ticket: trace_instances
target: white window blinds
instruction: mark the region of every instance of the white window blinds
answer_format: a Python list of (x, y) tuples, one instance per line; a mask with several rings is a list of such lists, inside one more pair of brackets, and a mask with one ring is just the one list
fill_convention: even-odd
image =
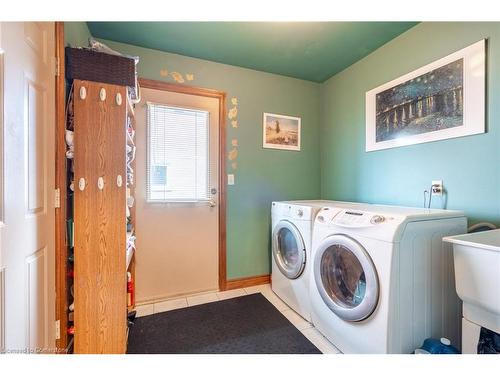
[(147, 179), (147, 200), (152, 202), (187, 201), (209, 200), (209, 113), (205, 111), (174, 107), (153, 103), (147, 103), (148, 148)]

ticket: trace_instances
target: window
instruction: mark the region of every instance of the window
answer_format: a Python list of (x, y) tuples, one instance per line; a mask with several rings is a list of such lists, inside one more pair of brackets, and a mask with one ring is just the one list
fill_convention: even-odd
[(147, 107), (148, 144), (147, 183), (147, 200), (151, 202), (190, 201), (200, 201), (209, 200), (209, 112), (205, 111), (175, 107), (148, 102)]

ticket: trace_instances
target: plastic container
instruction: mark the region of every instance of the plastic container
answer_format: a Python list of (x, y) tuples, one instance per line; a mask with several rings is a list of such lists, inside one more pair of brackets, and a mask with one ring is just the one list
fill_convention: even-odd
[(421, 348), (415, 350), (415, 354), (460, 354), (460, 351), (452, 345), (449, 339), (445, 338), (437, 339), (429, 338), (424, 340), (424, 342)]

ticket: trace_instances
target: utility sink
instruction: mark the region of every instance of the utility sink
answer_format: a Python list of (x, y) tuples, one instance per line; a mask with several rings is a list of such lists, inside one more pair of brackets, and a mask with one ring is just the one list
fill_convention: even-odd
[(500, 229), (489, 231), (446, 237), (442, 240), (453, 244), (455, 277), (457, 293), (463, 303), (463, 317), (470, 321), (495, 332), (500, 332)]

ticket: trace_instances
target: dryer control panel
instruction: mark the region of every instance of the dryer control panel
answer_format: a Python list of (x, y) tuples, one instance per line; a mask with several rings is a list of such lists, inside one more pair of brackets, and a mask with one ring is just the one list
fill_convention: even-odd
[(383, 223), (387, 219), (383, 216), (363, 211), (351, 210), (342, 210), (332, 219), (331, 223), (337, 225), (348, 227), (366, 227), (375, 225)]

